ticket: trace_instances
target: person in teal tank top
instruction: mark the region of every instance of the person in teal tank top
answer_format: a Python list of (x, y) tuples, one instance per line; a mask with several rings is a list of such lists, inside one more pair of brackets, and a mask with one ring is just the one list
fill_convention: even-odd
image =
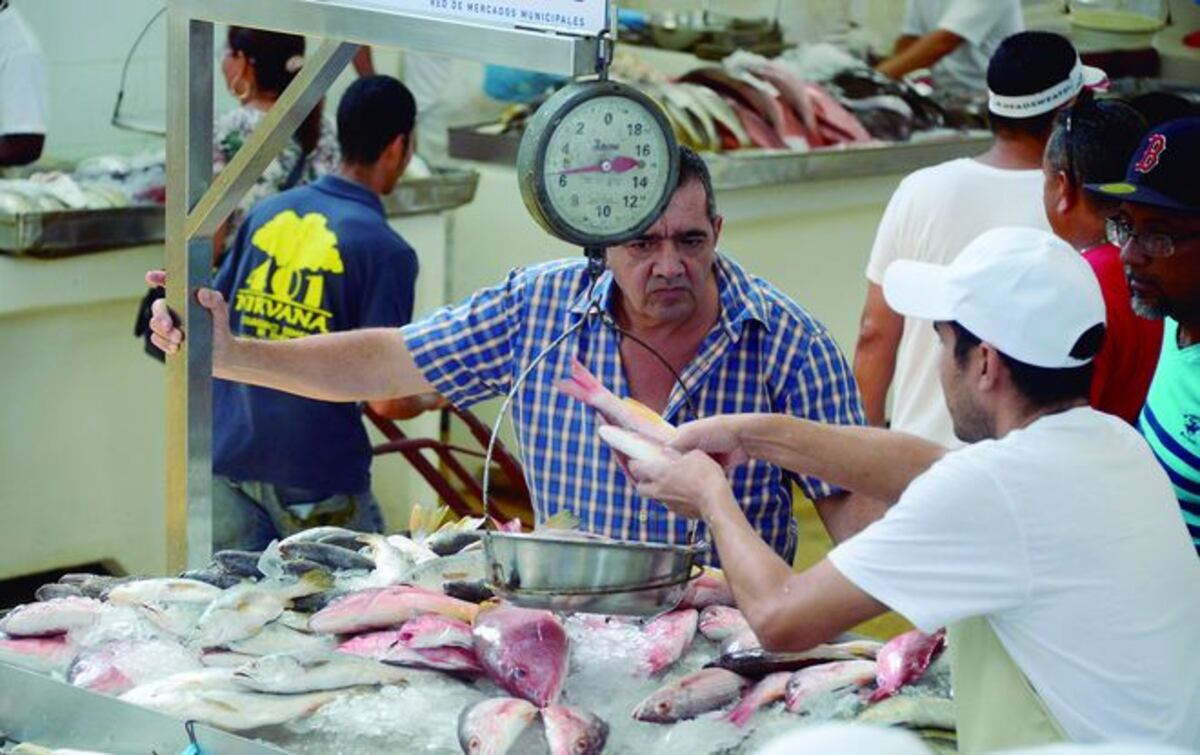
[(1200, 163), (1200, 118), (1182, 118), (1160, 125), (1146, 135), (1130, 163), (1123, 182), (1087, 186), (1090, 190), (1121, 200), (1120, 211), (1106, 222), (1108, 239), (1121, 248), (1121, 257), (1129, 283), (1134, 311), (1142, 317), (1164, 320), (1164, 336), (1158, 366), (1137, 424), (1173, 484), (1189, 534), (1200, 555), (1200, 182), (1195, 179), (1195, 169)]
[(1200, 345), (1193, 336), (1185, 339), (1180, 323), (1168, 317), (1165, 321), (1163, 346), (1158, 367), (1138, 423), (1139, 428), (1148, 441), (1173, 483), (1186, 525), (1196, 547), (1200, 553)]

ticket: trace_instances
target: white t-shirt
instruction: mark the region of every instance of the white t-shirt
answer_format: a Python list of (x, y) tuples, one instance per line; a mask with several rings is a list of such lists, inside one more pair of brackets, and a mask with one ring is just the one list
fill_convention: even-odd
[(939, 29), (949, 31), (963, 38), (964, 43), (936, 63), (932, 69), (935, 82), (938, 86), (956, 93), (981, 95), (987, 92), (986, 73), (991, 56), (1006, 37), (1025, 29), (1020, 0), (907, 0), (901, 30), (904, 35), (923, 36)]
[[(889, 202), (879, 226), (865, 274), (871, 282), (881, 285), (886, 268), (897, 259), (915, 260), (949, 265), (967, 244), (986, 230), (1002, 226), (1030, 226), (1050, 231), (1042, 200), (1044, 178), (1041, 170), (1007, 170), (988, 166), (965, 157), (920, 170), (904, 178)], [(930, 322), (906, 317), (898, 349), (892, 389), (891, 427), (955, 449), (962, 444), (954, 434), (936, 369), (941, 344)]]
[(1170, 482), (1137, 432), (1121, 419), (1084, 407), (1044, 417), (998, 440), (980, 442), (950, 453), (912, 483), (887, 515), (829, 553), (830, 562), (850, 581), (927, 632), (969, 617), (986, 616), (1004, 647), (1073, 741), (1134, 741), (1200, 748), (1200, 565), (1179, 516)]
[(39, 43), (17, 10), (11, 6), (0, 12), (0, 135), (13, 134), (45, 134), (48, 108), (48, 82), (46, 60)]

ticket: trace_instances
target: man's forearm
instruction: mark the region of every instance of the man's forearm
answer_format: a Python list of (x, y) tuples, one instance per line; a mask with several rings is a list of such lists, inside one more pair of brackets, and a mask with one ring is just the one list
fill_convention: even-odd
[(399, 330), (394, 328), (379, 328), (318, 335), (282, 341), (271, 341), (241, 338), (235, 339), (224, 356), (214, 364), (214, 375), (219, 378), (271, 388), (319, 400), (341, 402), (386, 399), (430, 392), (434, 390), (417, 367)]
[(963, 41), (962, 37), (943, 29), (939, 29), (921, 37), (905, 47), (902, 51), (879, 64), (876, 70), (898, 80), (911, 71), (930, 67), (946, 55), (954, 51)]
[(787, 416), (763, 414), (746, 416), (737, 421), (737, 433), (748, 454), (797, 473), (815, 477), (835, 486), (887, 503), (894, 503), (911, 482), (945, 454), (946, 448), (911, 435), (870, 427), (824, 424)]
[(769, 547), (748, 522), (726, 486), (714, 502), (705, 507), (705, 519), (722, 559), (722, 565), (738, 606), (765, 649), (776, 651), (802, 651), (827, 640), (861, 622), (887, 609), (846, 582), (826, 560), (799, 575)]

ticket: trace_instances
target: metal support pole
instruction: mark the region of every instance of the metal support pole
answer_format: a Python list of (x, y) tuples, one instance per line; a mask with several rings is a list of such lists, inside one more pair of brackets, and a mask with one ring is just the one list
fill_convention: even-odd
[(169, 281), (167, 302), (180, 317), (187, 337), (180, 355), (167, 362), (166, 430), (167, 494), (167, 569), (173, 571), (206, 563), (211, 552), (211, 327), (209, 315), (196, 302), (195, 291), (211, 284), (211, 236), (191, 239), (186, 232), (187, 215), (207, 189), (212, 176), (213, 80), (213, 23), (192, 19), (172, 0), (168, 12), (168, 174), (166, 224), (166, 267)]

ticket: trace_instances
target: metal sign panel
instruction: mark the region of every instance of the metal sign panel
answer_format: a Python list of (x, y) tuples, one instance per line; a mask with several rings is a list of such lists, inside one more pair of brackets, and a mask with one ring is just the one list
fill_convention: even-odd
[(576, 34), (593, 35), (608, 27), (608, 0), (352, 0), (355, 4), (380, 7), (436, 18), (467, 20), (496, 26), (553, 30)]

